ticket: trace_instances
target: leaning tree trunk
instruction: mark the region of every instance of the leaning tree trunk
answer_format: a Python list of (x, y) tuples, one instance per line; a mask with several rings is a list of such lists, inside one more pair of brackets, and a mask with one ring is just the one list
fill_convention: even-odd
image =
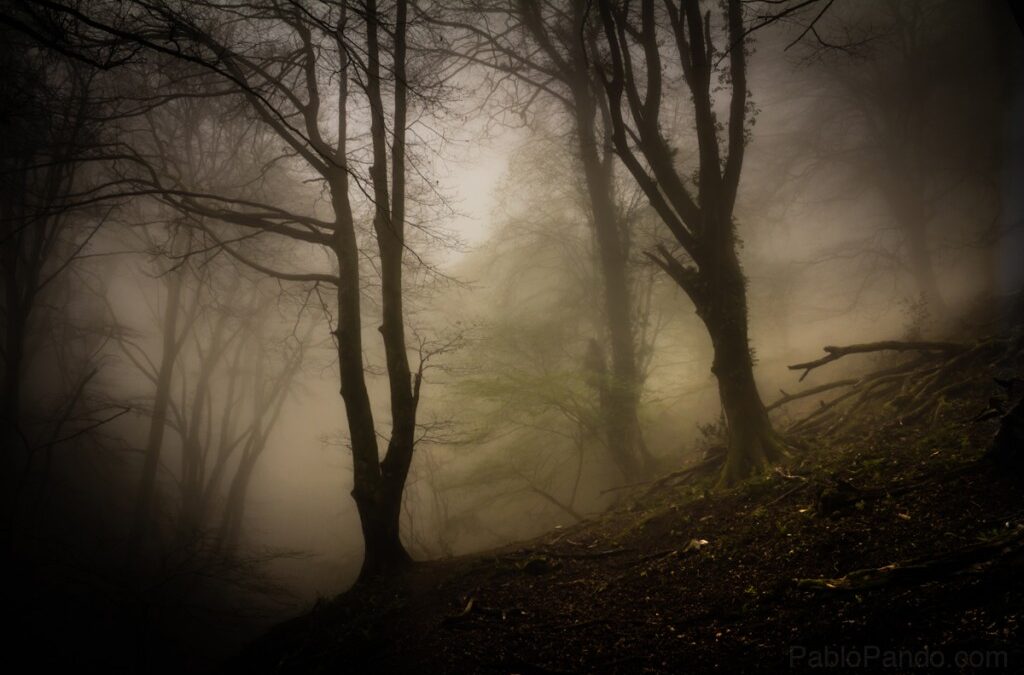
[(698, 305), (698, 311), (705, 324), (711, 338), (714, 352), (712, 370), (718, 382), (721, 403), (728, 430), (728, 448), (720, 482), (721, 486), (730, 486), (750, 476), (763, 472), (769, 465), (783, 457), (784, 446), (772, 426), (758, 390), (753, 372), (753, 361), (748, 340), (748, 318), (745, 281), (734, 247), (730, 246), (720, 258), (713, 276), (713, 289), (708, 298)]

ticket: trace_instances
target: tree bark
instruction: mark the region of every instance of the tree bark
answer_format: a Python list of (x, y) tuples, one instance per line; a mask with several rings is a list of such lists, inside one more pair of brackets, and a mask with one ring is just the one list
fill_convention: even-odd
[(728, 429), (728, 447), (719, 485), (729, 486), (752, 475), (761, 473), (771, 464), (782, 458), (784, 447), (772, 426), (757, 387), (753, 372), (753, 361), (749, 345), (745, 281), (737, 258), (733, 255), (728, 257), (720, 278), (723, 283), (714, 300), (703, 310), (699, 310), (711, 338), (714, 352), (712, 371), (717, 379), (721, 403)]

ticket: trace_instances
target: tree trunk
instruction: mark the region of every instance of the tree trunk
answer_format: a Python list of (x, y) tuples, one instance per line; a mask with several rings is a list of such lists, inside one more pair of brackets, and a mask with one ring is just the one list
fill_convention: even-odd
[[(26, 445), (20, 430), (20, 406), (25, 332), (24, 327), (25, 323), (13, 266), (10, 267), (5, 282), (5, 302), (6, 320), (5, 330), (4, 377), (0, 415), (3, 442), (2, 473), (0, 487), (3, 491), (2, 513), (0, 513), (0, 554), (7, 559), (14, 545), (17, 516), (26, 474), (31, 467), (31, 451)], [(16, 262), (14, 252), (4, 251), (5, 256), (10, 255), (12, 262)]]
[[(886, 171), (881, 174), (885, 180), (882, 189), (882, 195), (887, 202), (896, 224), (903, 236), (904, 252), (904, 262), (920, 296), (934, 318), (942, 319), (946, 317), (947, 309), (939, 288), (929, 241), (929, 227), (933, 214), (932, 209), (928, 202), (924, 168), (920, 164), (921, 159), (913, 148), (919, 145), (901, 139), (898, 133), (895, 140), (890, 140), (894, 148), (887, 157)], [(902, 152), (897, 152), (895, 148), (902, 148)], [(894, 121), (888, 126), (895, 126)]]
[(130, 541), (133, 548), (137, 548), (147, 533), (150, 527), (156, 490), (156, 485), (166, 424), (174, 366), (180, 344), (177, 331), (183, 282), (183, 270), (172, 271), (168, 287), (168, 296), (164, 316), (162, 353), (149, 429), (139, 490), (137, 495)]
[[(16, 285), (9, 279), (5, 284), (7, 297), (5, 305), (6, 320), (5, 333), (4, 375), (2, 409), (3, 423), (10, 433), (13, 440), (17, 435), (16, 431), (20, 415), (20, 406), (22, 378), (21, 374), (24, 349), (24, 327), (26, 323)], [(8, 446), (13, 450), (14, 446)]]
[[(340, 391), (345, 407), (353, 460), (353, 487), (351, 495), (356, 504), (364, 540), (364, 558), (359, 577), (360, 581), (371, 578), (410, 561), (398, 537), (397, 519), (389, 516), (400, 508), (400, 493), (396, 505), (390, 505), (382, 490), (383, 484), (379, 450), (373, 413), (366, 385), (363, 355), (359, 252), (352, 206), (348, 195), (349, 183), (346, 148), (349, 92), (348, 57), (344, 49), (339, 52), (340, 60), (338, 81), (339, 107), (337, 132), (338, 144), (329, 178), (335, 222), (335, 233), (332, 247), (338, 263), (337, 322), (335, 333), (341, 385)], [(380, 93), (376, 6), (371, 2), (365, 8), (368, 35), (369, 71), (365, 87), (368, 97), (375, 107), (373, 114), (374, 161), (378, 164), (383, 123)], [(339, 31), (344, 29), (346, 8), (342, 3), (342, 15), (339, 21)], [(376, 194), (381, 170), (372, 171)], [(378, 211), (386, 208), (387, 201), (378, 199), (375, 205)], [(396, 27), (396, 33), (404, 33), (404, 25)]]
[(370, 579), (406, 563), (410, 560), (399, 539), (398, 522), (401, 500), (401, 489), (396, 497), (382, 474), (373, 414), (365, 382), (361, 340), (360, 295), (358, 284), (358, 260), (353, 229), (339, 227), (339, 235), (336, 240), (345, 240), (336, 250), (339, 260), (341, 283), (338, 292), (338, 326), (336, 331), (342, 396), (347, 416), (353, 460), (353, 488), (351, 494), (357, 506), (365, 547), (364, 559), (359, 577), (360, 581)]
[(928, 240), (927, 223), (922, 219), (912, 218), (903, 221), (902, 225), (906, 239), (908, 267), (920, 294), (933, 318), (942, 319), (947, 315), (947, 307), (940, 291)]
[(581, 134), (580, 142), (592, 207), (592, 221), (595, 229), (604, 294), (606, 320), (611, 350), (611, 376), (607, 385), (606, 433), (609, 452), (627, 481), (636, 480), (641, 472), (637, 407), (639, 397), (629, 284), (626, 268), (626, 258), (621, 239), (613, 201), (610, 195), (611, 180), (604, 180), (598, 158), (591, 147), (587, 149), (588, 142)]
[(220, 543), (221, 551), (229, 556), (237, 552), (240, 543), (248, 489), (255, 464), (254, 458), (243, 456), (231, 483), (223, 512), (220, 536)]
[(400, 535), (400, 519), (403, 485), (395, 485), (394, 481), (383, 482), (369, 500), (357, 500), (357, 502), (364, 542), (364, 561), (358, 578), (361, 583), (389, 573), (406, 566), (411, 562), (411, 558), (401, 542)]
[(604, 412), (608, 448), (612, 458), (628, 483), (638, 479), (647, 461), (639, 426), (638, 408), (640, 395), (634, 334), (632, 302), (628, 269), (628, 249), (620, 223), (612, 171), (613, 145), (606, 129), (602, 144), (604, 148), (603, 156), (598, 150), (598, 133), (596, 127), (597, 103), (589, 80), (582, 42), (576, 40), (574, 53), (577, 78), (571, 85), (578, 149), (586, 183), (603, 285), (606, 321), (611, 349), (611, 376), (607, 389), (607, 408)]
[(721, 403), (728, 429), (728, 450), (719, 485), (727, 487), (765, 470), (772, 463), (782, 458), (785, 447), (773, 429), (757, 388), (753, 372), (753, 361), (749, 345), (745, 280), (733, 247), (730, 243), (719, 260), (712, 275), (716, 289), (698, 305), (698, 312), (705, 324), (711, 338), (714, 352), (712, 371), (718, 382)]
[[(748, 339), (745, 282), (736, 249), (737, 243), (733, 216), (746, 143), (748, 105), (742, 0), (729, 0), (726, 4), (730, 99), (726, 134), (714, 110), (711, 87), (716, 75), (710, 11), (704, 14), (698, 0), (664, 5), (674, 41), (658, 40), (659, 21), (654, 0), (643, 0), (638, 25), (631, 25), (626, 10), (612, 2), (597, 3), (607, 48), (606, 68), (601, 74), (612, 138), (617, 153), (686, 256), (683, 261), (664, 244), (647, 254), (690, 296), (710, 335), (714, 349), (713, 371), (719, 383), (721, 401), (729, 428), (729, 450), (720, 483), (729, 485), (761, 469), (784, 453), (781, 442), (774, 433), (756, 387)], [(695, 194), (680, 172), (676, 151), (664, 136), (658, 119), (663, 107), (662, 87), (663, 71), (661, 45), (674, 43), (685, 82), (691, 94), (699, 160)], [(633, 64), (643, 59), (645, 88), (637, 87), (640, 74)], [(632, 129), (623, 116), (624, 103), (632, 121)]]

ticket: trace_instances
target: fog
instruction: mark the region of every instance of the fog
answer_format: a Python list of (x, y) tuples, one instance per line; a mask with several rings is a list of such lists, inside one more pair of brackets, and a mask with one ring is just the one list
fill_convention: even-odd
[[(756, 388), (765, 406), (798, 387), (799, 374), (786, 366), (819, 357), (823, 345), (893, 340), (947, 340), (997, 332), (1013, 321), (1024, 282), (1024, 131), (1022, 32), (1002, 3), (901, 2), (744, 3), (746, 65), (729, 56), (726, 21), (715, 3), (710, 107), (718, 121), (714, 167), (678, 55), (655, 68), (663, 82), (655, 131), (628, 128), (616, 146), (613, 107), (638, 129), (631, 101), (611, 98), (613, 71), (600, 21), (639, 19), (587, 10), (589, 63), (604, 74), (563, 83), (574, 52), (559, 41), (548, 54), (536, 31), (571, 42), (574, 3), (539, 3), (534, 24), (519, 21), (517, 3), (410, 3), (399, 53), (397, 4), (290, 3), (6, 3), (3, 8), (3, 99), (5, 552), (39, 591), (25, 604), (43, 611), (56, 593), (78, 597), (68, 622), (95, 620), (80, 642), (137, 670), (204, 668), (271, 625), (346, 590), (373, 565), (385, 570), (406, 551), (415, 561), (459, 556), (527, 539), (621, 506), (624, 489), (741, 443), (721, 382), (733, 333), (715, 328), (719, 301), (695, 307), (701, 284), (724, 284), (742, 315)], [(593, 173), (584, 171), (579, 118), (566, 100), (591, 102)], [(725, 186), (735, 158), (742, 158), (734, 204), (710, 190), (709, 170)], [(698, 238), (718, 227), (727, 237), (691, 246), (667, 224), (675, 218)], [(746, 476), (771, 462), (772, 442), (761, 440), (750, 464), (734, 469)], [(627, 155), (658, 178), (645, 185), (622, 159)], [(672, 151), (667, 159), (644, 146), (656, 132)], [(735, 110), (737, 67), (751, 96)], [(619, 279), (625, 309), (613, 307), (609, 277)], [(620, 47), (641, 68), (643, 40)], [(720, 281), (735, 251), (738, 285)], [(381, 550), (364, 556), (371, 527)], [(857, 371), (858, 363), (841, 363), (828, 376)], [(693, 197), (674, 199), (669, 176)], [(397, 475), (397, 512), (385, 506)], [(26, 640), (44, 634), (29, 618)], [(684, 291), (691, 272), (707, 278)], [(686, 207), (705, 213), (694, 227)], [(338, 43), (324, 25), (342, 25)], [(616, 320), (629, 344), (615, 343)], [(396, 513), (399, 539), (387, 539)], [(828, 381), (812, 372), (806, 387)]]

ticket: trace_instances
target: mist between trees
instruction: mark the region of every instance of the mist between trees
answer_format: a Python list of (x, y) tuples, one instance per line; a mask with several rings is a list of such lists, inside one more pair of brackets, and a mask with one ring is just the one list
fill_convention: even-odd
[[(792, 377), (787, 368), (827, 342), (952, 336), (997, 328), (1018, 301), (1021, 239), (1020, 31), (1002, 4), (953, 2), (697, 2), (360, 1), (215, 3), (132, 0), (79, 3), (23, 0), (2, 4), (2, 115), (4, 556), (22, 571), (55, 567), (43, 586), (53, 593), (103, 591), (112, 616), (124, 617), (128, 662), (149, 664), (205, 624), (180, 619), (231, 610), (239, 636), (301, 604), (421, 560), (483, 549), (578, 521), (616, 504), (623, 486), (643, 482), (699, 457), (723, 457), (720, 486), (763, 472), (789, 451), (765, 409)], [(449, 179), (467, 167), (498, 178), (481, 192)], [(207, 658), (182, 651), (173, 663)]]

